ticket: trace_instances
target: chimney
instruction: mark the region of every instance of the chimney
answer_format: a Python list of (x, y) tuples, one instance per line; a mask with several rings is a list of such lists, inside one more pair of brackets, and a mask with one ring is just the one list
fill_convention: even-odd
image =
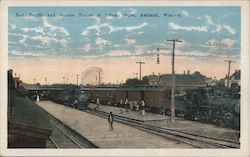
[(184, 74), (185, 76), (185, 72), (184, 70)]
[(187, 70), (187, 74), (190, 75), (190, 70)]
[(152, 75), (155, 75), (153, 71)]

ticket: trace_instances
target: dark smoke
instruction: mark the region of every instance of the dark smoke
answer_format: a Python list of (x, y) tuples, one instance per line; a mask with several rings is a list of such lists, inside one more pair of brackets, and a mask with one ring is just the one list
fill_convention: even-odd
[(82, 84), (86, 84), (84, 85), (89, 84), (94, 85), (98, 84), (99, 77), (97, 76), (99, 76), (98, 71), (101, 71), (101, 78), (103, 74), (103, 69), (99, 67), (91, 67), (87, 69), (83, 72), (82, 73)]

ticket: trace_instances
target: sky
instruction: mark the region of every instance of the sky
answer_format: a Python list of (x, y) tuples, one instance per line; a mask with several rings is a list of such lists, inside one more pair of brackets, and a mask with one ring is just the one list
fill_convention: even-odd
[[(38, 82), (45, 83), (45, 76), (48, 82), (53, 83), (62, 83), (64, 78), (70, 83), (76, 83), (77, 79), (77, 74), (79, 74), (79, 82), (85, 83), (95, 83), (98, 75), (97, 69), (102, 69), (102, 81), (106, 83), (116, 83), (124, 82), (127, 78), (131, 78), (135, 77), (135, 73), (139, 72), (139, 65), (135, 62), (142, 61), (146, 63), (142, 65), (142, 76), (149, 75), (153, 73), (160, 74), (171, 73), (171, 58), (173, 43), (166, 40), (177, 39), (183, 42), (176, 42), (175, 57), (175, 69), (176, 73), (182, 73), (188, 70), (191, 72), (198, 71), (209, 77), (224, 78), (227, 72), (228, 65), (224, 60), (229, 59), (237, 61), (231, 65), (231, 73), (240, 68), (240, 38), (241, 28), (240, 23), (241, 19), (240, 12), (240, 7), (187, 7), (182, 7), (9, 7), (8, 28), (8, 46), (9, 68), (14, 69), (14, 73), (20, 74), (23, 81), (29, 83)], [(156, 64), (158, 49), (159, 47), (160, 64)], [(92, 70), (91, 77), (87, 76), (90, 69)]]

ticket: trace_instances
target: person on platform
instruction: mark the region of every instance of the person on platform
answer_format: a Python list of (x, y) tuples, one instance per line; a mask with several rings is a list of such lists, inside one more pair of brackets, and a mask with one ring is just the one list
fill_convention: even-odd
[(129, 103), (128, 99), (126, 99), (125, 104), (125, 106), (124, 106), (126, 113), (128, 111), (128, 107)]
[(145, 104), (144, 100), (142, 100), (141, 105), (142, 111), (142, 115), (145, 115)]
[(120, 106), (123, 106), (123, 100), (121, 98), (120, 102)]
[(99, 98), (97, 98), (96, 103), (97, 107), (96, 105), (96, 111), (98, 111), (100, 106), (100, 102)]
[(109, 128), (110, 131), (114, 130), (113, 129), (113, 124), (114, 118), (112, 112), (110, 112), (108, 116)]

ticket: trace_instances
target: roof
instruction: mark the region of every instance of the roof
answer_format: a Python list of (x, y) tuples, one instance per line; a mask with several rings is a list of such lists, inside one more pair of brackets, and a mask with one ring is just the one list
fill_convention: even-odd
[(230, 76), (230, 80), (233, 76), (235, 80), (240, 80), (241, 76), (241, 70), (237, 70)]
[[(176, 86), (206, 86), (206, 84), (204, 80), (200, 77), (198, 75), (182, 74), (175, 74), (175, 80)], [(171, 86), (172, 82), (172, 74), (165, 74), (161, 76), (160, 79), (158, 83), (158, 85)], [(163, 83), (165, 84), (162, 84)]]

